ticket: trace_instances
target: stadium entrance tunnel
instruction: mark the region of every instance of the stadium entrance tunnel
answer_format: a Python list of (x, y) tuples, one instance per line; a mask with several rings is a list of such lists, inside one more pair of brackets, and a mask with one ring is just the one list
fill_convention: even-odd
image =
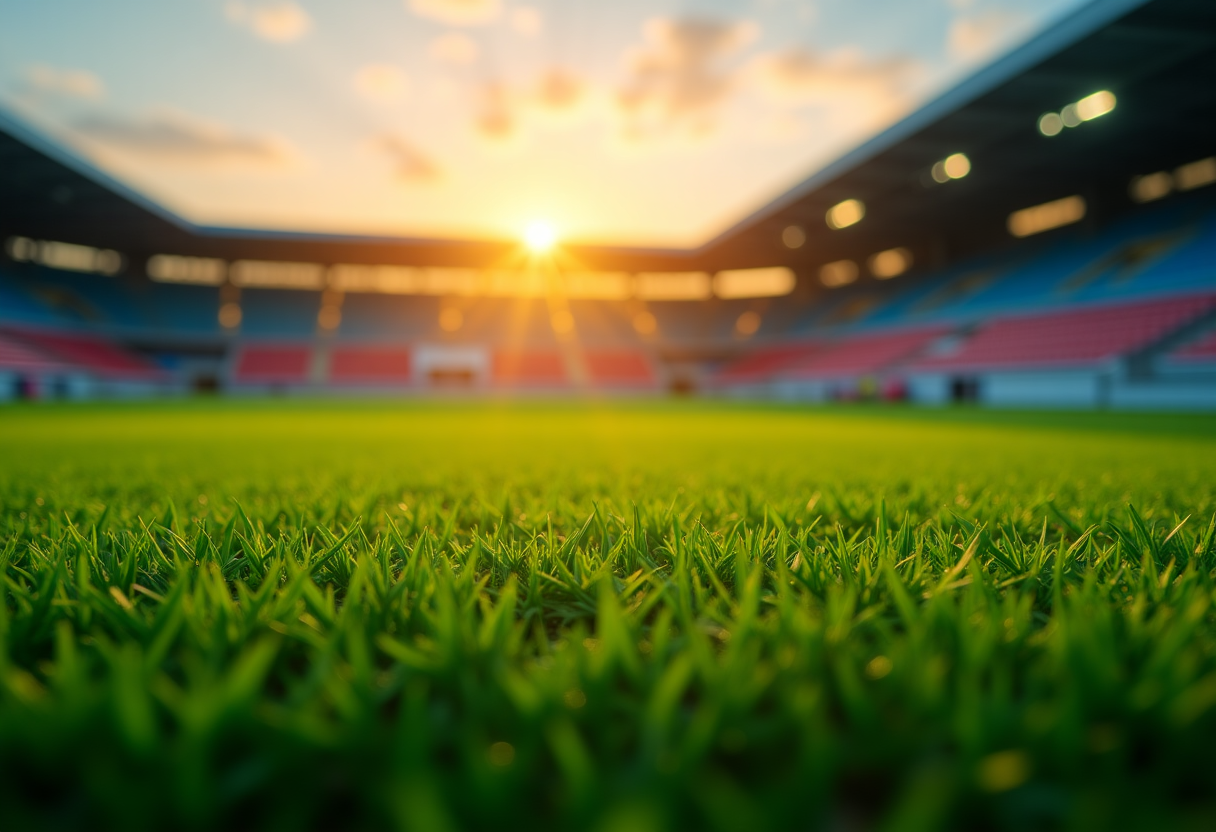
[(975, 403), (979, 401), (980, 395), (980, 383), (978, 378), (969, 376), (961, 376), (950, 379), (950, 401), (954, 403)]
[(221, 390), (220, 378), (215, 374), (207, 373), (194, 376), (191, 380), (191, 391), (197, 395), (217, 395)]
[(695, 395), (698, 391), (698, 387), (696, 382), (692, 377), (681, 375), (672, 377), (668, 384), (668, 391), (672, 396), (679, 397), (687, 397)]

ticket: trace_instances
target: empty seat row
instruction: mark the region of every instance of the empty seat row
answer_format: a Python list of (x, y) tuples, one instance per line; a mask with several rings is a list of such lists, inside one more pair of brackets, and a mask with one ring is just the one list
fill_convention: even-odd
[(918, 353), (947, 332), (943, 326), (891, 332), (860, 334), (844, 338), (805, 360), (787, 368), (784, 375), (799, 379), (825, 379), (876, 374)]
[(161, 377), (163, 373), (154, 363), (100, 336), (23, 328), (5, 328), (0, 334), (8, 344), (28, 355), (39, 356), (46, 369), (56, 366), (60, 368), (86, 372), (100, 377), (150, 380)]
[[(531, 351), (503, 350), (490, 355), (488, 379), (493, 385), (511, 387), (560, 387), (569, 385), (582, 369), (588, 382), (596, 385), (645, 388), (655, 385), (657, 377), (649, 358), (640, 352), (591, 350), (566, 356), (557, 351)], [(326, 367), (318, 369), (316, 376), (336, 385), (398, 386), (412, 383), (416, 375), (410, 348), (398, 345), (340, 345), (330, 348)], [(232, 379), (239, 384), (304, 384), (314, 377), (315, 352), (312, 345), (305, 343), (251, 343), (240, 346), (233, 365)]]
[(957, 349), (949, 353), (926, 358), (912, 365), (912, 370), (976, 369), (1013, 367), (1074, 366), (1096, 364), (1143, 349), (1216, 306), (1216, 296), (1197, 295), (1096, 307), (1047, 314), (1014, 316), (994, 319), (981, 326), (972, 336), (961, 341)]
[[(987, 320), (969, 333), (941, 326), (847, 335), (833, 342), (802, 342), (762, 346), (720, 368), (714, 379), (721, 385), (747, 385), (781, 378), (796, 380), (859, 378), (893, 371), (916, 372), (1093, 365), (1144, 349), (1216, 309), (1216, 295), (1204, 294), (1115, 304), (1108, 304), (1035, 315), (1013, 315)], [(1175, 352), (1171, 357), (1181, 361), (1216, 361), (1216, 332)]]
[(46, 354), (16, 339), (0, 334), (0, 370), (21, 372), (48, 373), (66, 370), (67, 366)]
[(750, 351), (746, 354), (723, 365), (714, 376), (714, 382), (719, 385), (744, 385), (765, 383), (772, 380), (790, 367), (806, 361), (816, 353), (824, 348), (824, 341), (800, 341), (795, 343), (761, 346)]
[(1173, 351), (1168, 357), (1170, 361), (1184, 363), (1216, 363), (1216, 331), (1211, 331), (1197, 339)]

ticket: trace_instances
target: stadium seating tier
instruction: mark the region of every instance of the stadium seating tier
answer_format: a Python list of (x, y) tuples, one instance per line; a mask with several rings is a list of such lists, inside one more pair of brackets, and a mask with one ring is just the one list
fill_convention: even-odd
[(22, 372), (47, 373), (62, 371), (69, 368), (66, 365), (20, 341), (0, 334), (0, 369)]
[(302, 383), (308, 380), (312, 356), (312, 348), (306, 345), (284, 344), (248, 344), (241, 349), (236, 360), (233, 378), (238, 383)]
[(329, 380), (334, 383), (345, 384), (405, 384), (411, 380), (412, 369), (409, 350), (402, 347), (338, 345), (330, 352)]
[(64, 365), (88, 372), (102, 377), (150, 380), (161, 376), (163, 372), (151, 362), (122, 348), (104, 337), (85, 334), (29, 329), (8, 328), (4, 331), (9, 337), (37, 350)]
[(834, 378), (872, 375), (882, 371), (922, 350), (935, 340), (947, 333), (948, 329), (941, 327), (892, 332), (869, 333), (847, 336), (804, 360), (794, 363), (782, 372), (783, 376), (797, 379)]
[(491, 373), (493, 382), (498, 385), (511, 386), (541, 386), (545, 387), (564, 386), (569, 380), (561, 353), (541, 351), (506, 351), (493, 354)]
[(1035, 315), (1021, 315), (995, 319), (981, 326), (970, 338), (964, 339), (953, 353), (928, 357), (916, 362), (911, 369), (919, 371), (954, 369), (1091, 365), (1142, 349), (1216, 306), (1216, 295), (1197, 295), (1124, 304), (1116, 304)]

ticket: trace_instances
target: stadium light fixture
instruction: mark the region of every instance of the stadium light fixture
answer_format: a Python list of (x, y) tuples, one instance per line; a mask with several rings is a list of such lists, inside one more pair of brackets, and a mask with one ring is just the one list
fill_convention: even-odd
[(865, 204), (858, 199), (847, 199), (835, 205), (827, 211), (825, 219), (828, 226), (834, 230), (842, 229), (854, 225), (862, 220), (865, 215)]
[(557, 239), (556, 231), (550, 223), (543, 221), (534, 221), (527, 226), (524, 233), (524, 241), (529, 250), (537, 254), (542, 254), (551, 250), (556, 243)]
[(1061, 122), (1065, 128), (1074, 128), (1080, 125), (1083, 120), (1080, 115), (1075, 104), (1069, 104), (1064, 107), (1060, 113)]
[(931, 170), (932, 179), (940, 184), (953, 180), (961, 179), (969, 174), (971, 170), (971, 164), (968, 156), (962, 153), (955, 153), (934, 164)]
[(126, 259), (116, 251), (57, 241), (35, 240), (23, 237), (12, 237), (7, 240), (6, 248), (11, 259), (20, 262), (24, 261), (35, 262), (50, 268), (86, 273), (94, 273), (111, 276), (121, 271)]
[(1102, 90), (1085, 97), (1075, 104), (1078, 117), (1084, 122), (1092, 120), (1113, 111), (1116, 105), (1116, 97), (1110, 91)]
[(735, 325), (735, 331), (736, 335), (745, 338), (752, 336), (758, 331), (762, 322), (762, 319), (759, 313), (753, 310), (749, 310), (742, 313), (737, 319)]
[(1144, 203), (1160, 199), (1168, 195), (1173, 190), (1173, 177), (1167, 172), (1162, 171), (1135, 177), (1131, 180), (1129, 188), (1130, 195), (1136, 202)]
[(759, 268), (718, 271), (712, 278), (713, 294), (720, 298), (729, 299), (784, 296), (792, 292), (796, 284), (796, 277), (791, 269), (783, 267), (767, 267)]
[(874, 277), (883, 280), (894, 278), (906, 272), (912, 264), (912, 254), (908, 249), (900, 247), (883, 251), (872, 256), (868, 262), (869, 270)]
[(221, 326), (225, 329), (235, 329), (240, 325), (242, 318), (242, 311), (240, 306), (237, 302), (229, 301), (221, 305), (218, 311), (218, 320)]
[(1216, 157), (1209, 157), (1178, 167), (1174, 173), (1174, 184), (1180, 191), (1187, 191), (1208, 185), (1216, 182)]
[(318, 327), (322, 330), (327, 331), (332, 331), (337, 329), (341, 322), (341, 306), (335, 303), (326, 303), (320, 307), (317, 320)]
[(239, 260), (232, 263), (229, 268), (229, 279), (235, 285), (243, 287), (313, 290), (324, 288), (326, 274), (325, 268), (318, 263), (256, 260)]
[(1055, 136), (1062, 132), (1064, 128), (1074, 128), (1085, 122), (1090, 121), (1113, 111), (1117, 103), (1116, 95), (1107, 90), (1100, 90), (1062, 108), (1059, 113), (1049, 112), (1042, 115), (1038, 121), (1039, 132), (1045, 136)]
[(1024, 237), (1043, 232), (1074, 223), (1082, 219), (1086, 212), (1086, 201), (1079, 195), (1071, 196), (1016, 211), (1009, 215), (1007, 226), (1011, 234), (1017, 237)]
[(149, 258), (146, 265), (147, 276), (154, 281), (206, 285), (221, 285), (227, 276), (228, 264), (223, 259), (158, 254)]
[(641, 300), (703, 300), (711, 297), (711, 279), (709, 273), (702, 271), (689, 271), (687, 272), (642, 272), (635, 275), (634, 282), (634, 294)]
[(840, 260), (823, 265), (819, 272), (820, 280), (823, 285), (830, 288), (839, 287), (853, 283), (858, 278), (858, 267), (852, 260)]
[(632, 276), (625, 272), (564, 272), (565, 295), (569, 298), (608, 300), (624, 300), (632, 295)]

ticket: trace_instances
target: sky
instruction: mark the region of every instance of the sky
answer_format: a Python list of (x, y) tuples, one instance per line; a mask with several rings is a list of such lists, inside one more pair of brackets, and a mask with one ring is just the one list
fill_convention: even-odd
[(478, 0), (0, 0), (0, 107), (176, 213), (200, 225), (433, 238), (516, 238), (533, 221), (550, 222), (565, 241), (693, 248), (1072, 11), (1084, 0)]

